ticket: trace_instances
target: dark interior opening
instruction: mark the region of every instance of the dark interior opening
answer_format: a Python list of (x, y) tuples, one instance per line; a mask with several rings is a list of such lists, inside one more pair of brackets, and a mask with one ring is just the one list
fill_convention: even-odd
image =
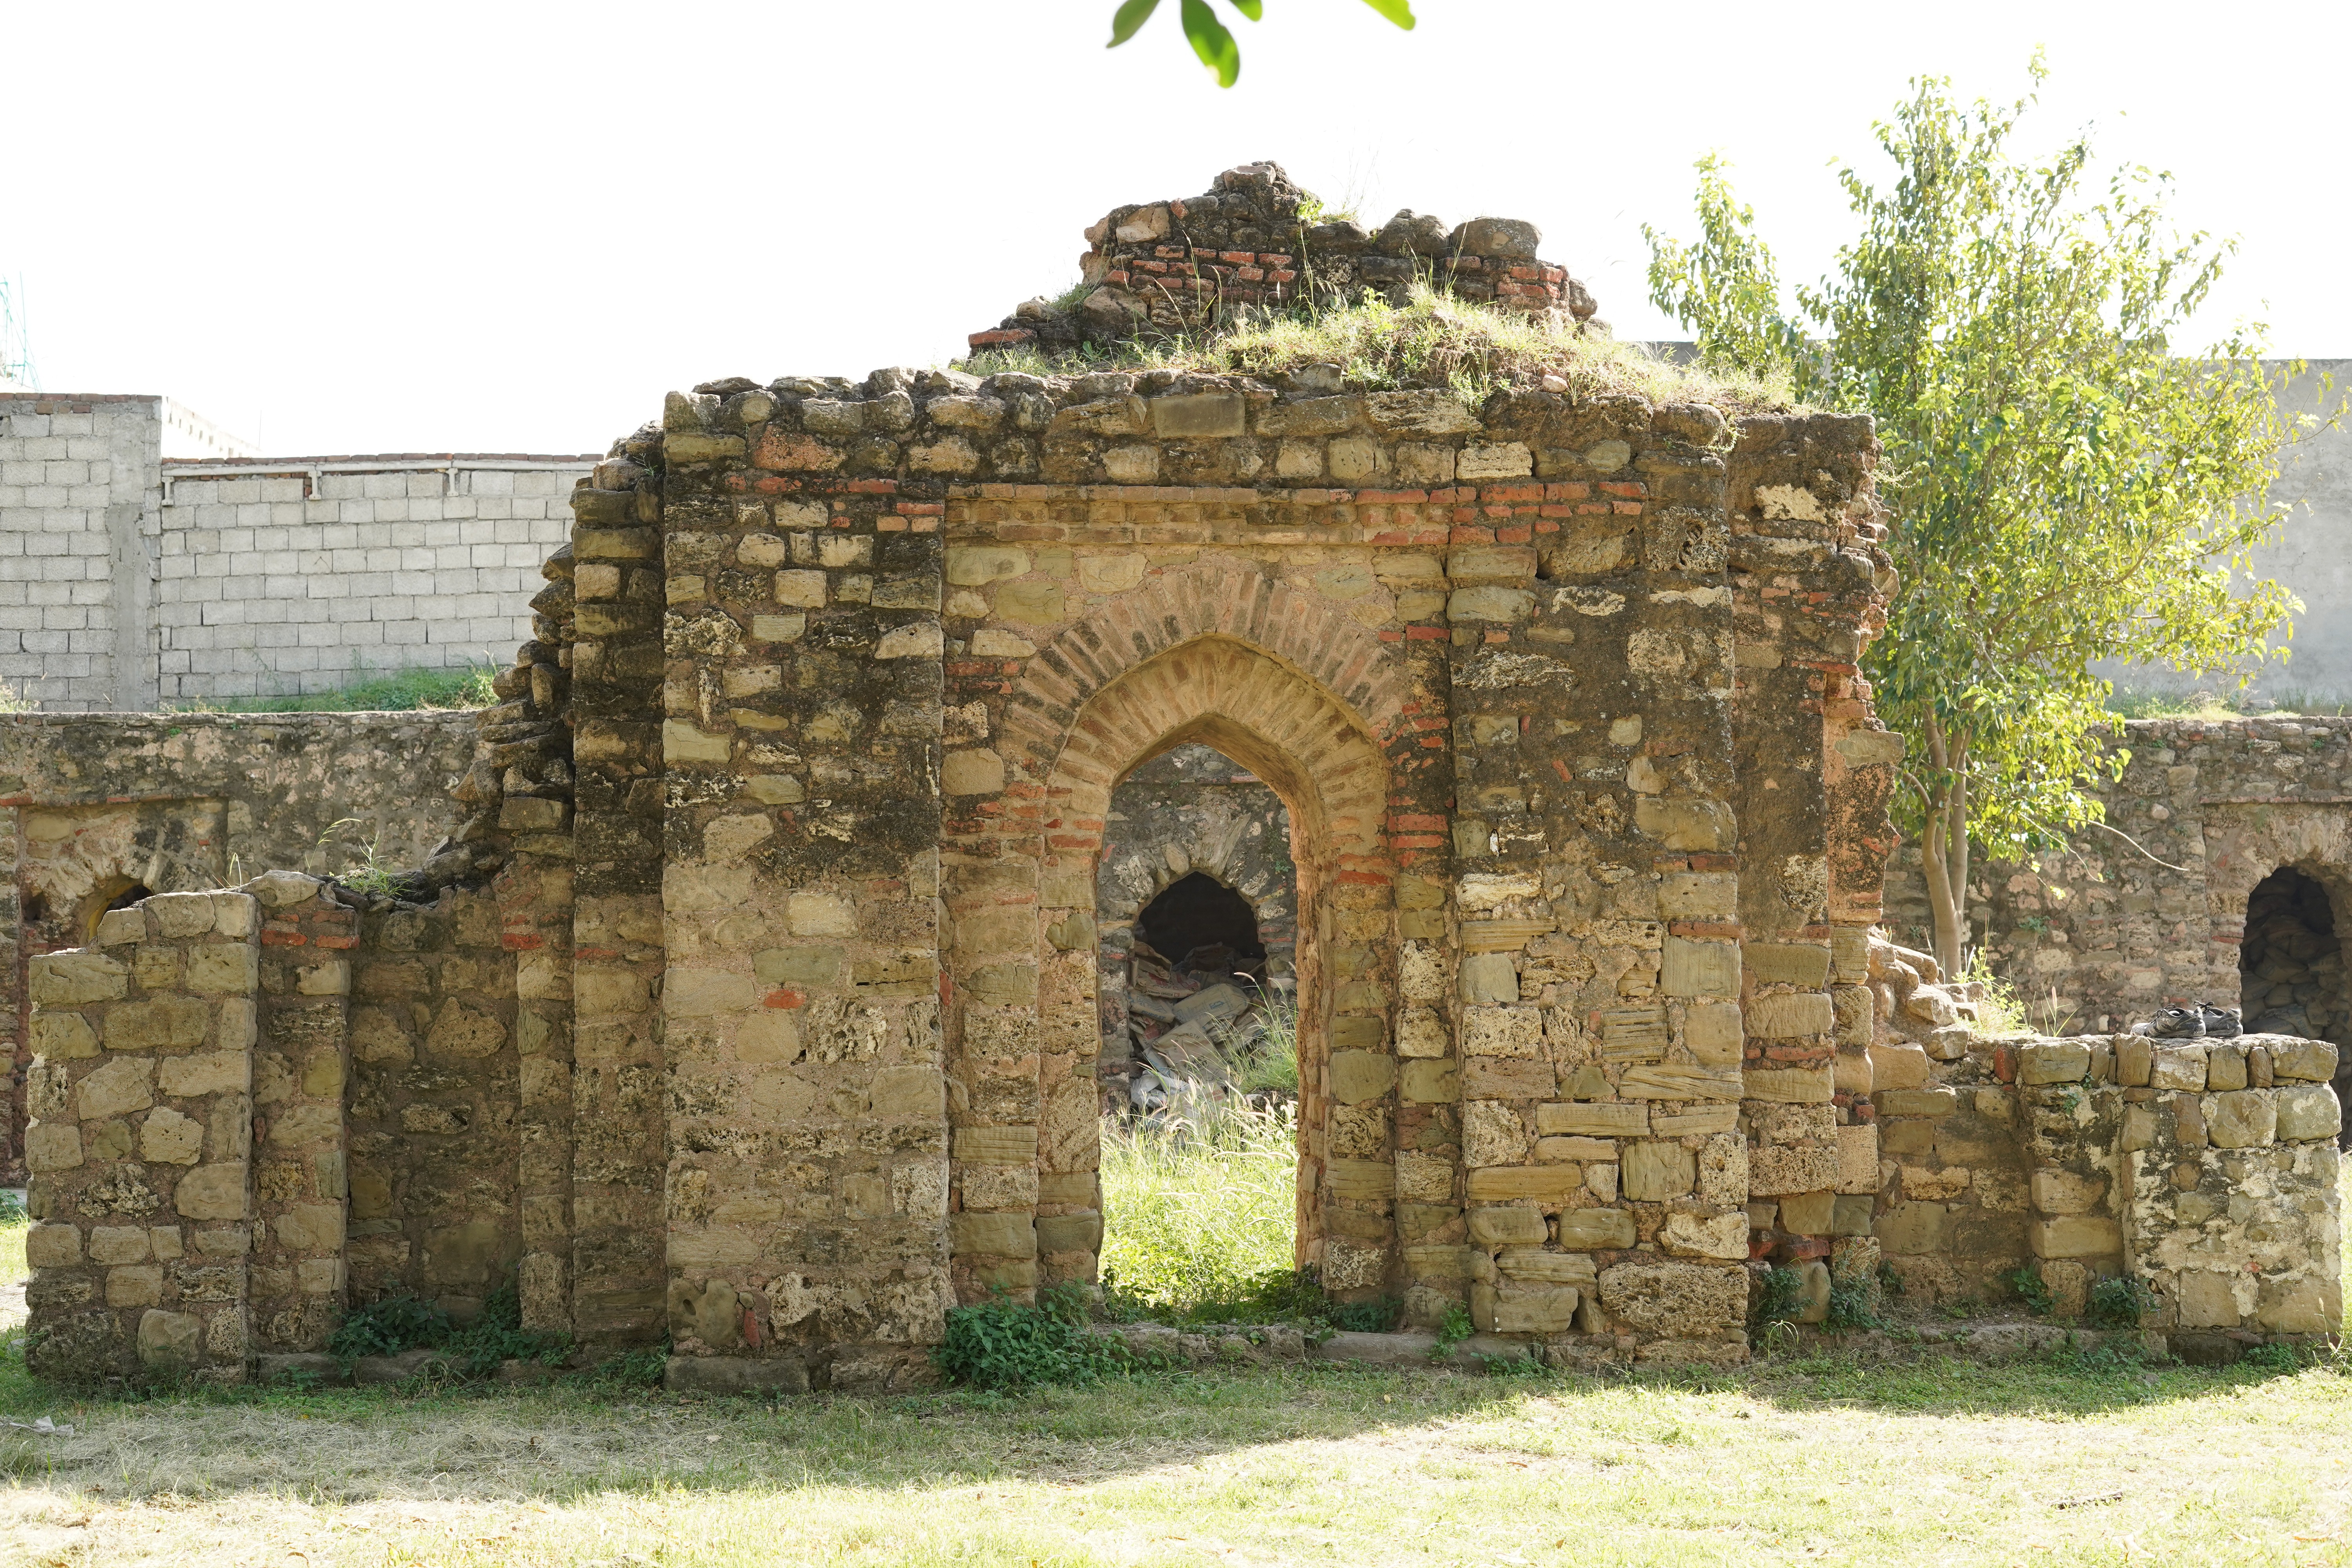
[[(1179, 967), (1226, 969), (1234, 973), (1262, 978), (1265, 957), (1253, 906), (1242, 895), (1204, 874), (1193, 871), (1166, 888), (1139, 913), (1135, 929), (1154, 952)], [(1230, 963), (1222, 962), (1225, 954), (1211, 951), (1221, 948), (1231, 953)]]
[(2241, 952), (2241, 1005), (2245, 1026), (2251, 1032), (2279, 1033), (2346, 1044), (2352, 1021), (2352, 1005), (2347, 1005), (2342, 947), (2329, 895), (2322, 884), (2293, 868), (2282, 868), (2263, 880), (2250, 895)]
[(151, 889), (142, 884), (132, 881), (100, 904), (96, 901), (98, 895), (82, 904), (78, 912), (86, 928), (79, 934), (79, 940), (86, 942), (94, 941), (99, 924), (105, 913), (128, 908), (139, 901), (151, 896)]

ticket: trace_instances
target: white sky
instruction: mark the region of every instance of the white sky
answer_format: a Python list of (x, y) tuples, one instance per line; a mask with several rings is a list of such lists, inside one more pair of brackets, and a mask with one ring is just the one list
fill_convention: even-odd
[(1406, 205), (1455, 221), (1482, 213), (1531, 218), (1624, 337), (1679, 335), (1643, 303), (1642, 222), (1690, 232), (1691, 161), (1721, 147), (1792, 278), (1816, 275), (1847, 226), (1829, 163), (1869, 152), (1869, 130), (1916, 73), (1950, 74), (1967, 96), (2015, 97), (2037, 42), (2055, 69), (2032, 145), (2095, 121), (2106, 153), (2174, 172), (2182, 221), (2243, 238), (2219, 316), (2267, 320), (2275, 353), (2352, 357), (2342, 98), (2352, 5), (2276, 4), (2246, 14), (2145, 5), (1601, 5), (1574, 0), (1416, 0), (1420, 28), (1401, 34), (1353, 0), (1270, 0), (1263, 24), (1241, 23), (1243, 81), (1222, 93), (1181, 44), (1172, 0), (1129, 47), (1104, 52), (1113, 0), (775, 0), (757, 4), (257, 5), (0, 2), (5, 173), (0, 175), (0, 274), (21, 279), (42, 383), (48, 391), (165, 393), (279, 455), (388, 450), (595, 451), (657, 410), (663, 390), (727, 374), (843, 374), (942, 362), (1023, 299), (1074, 281), (1081, 229), (1115, 204), (1195, 194), (1230, 164), (1270, 156), (1326, 197), (1355, 195), (1372, 222)]

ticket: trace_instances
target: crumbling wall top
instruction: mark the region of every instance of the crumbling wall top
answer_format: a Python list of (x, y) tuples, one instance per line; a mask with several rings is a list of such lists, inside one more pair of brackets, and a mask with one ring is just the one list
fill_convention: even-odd
[(1368, 291), (1400, 305), (1416, 278), (1470, 300), (1535, 312), (1559, 310), (1584, 323), (1598, 308), (1589, 290), (1562, 267), (1539, 258), (1540, 229), (1524, 219), (1482, 216), (1454, 226), (1406, 207), (1375, 228), (1347, 216), (1327, 216), (1320, 202), (1270, 160), (1228, 168), (1202, 195), (1117, 206), (1084, 232), (1089, 247), (1079, 258), (1080, 288), (1059, 300), (1039, 298), (1024, 303), (994, 329), (971, 334), (974, 350), (1034, 343), (1049, 351), (1219, 327), (1246, 310), (1321, 300), (1352, 301)]

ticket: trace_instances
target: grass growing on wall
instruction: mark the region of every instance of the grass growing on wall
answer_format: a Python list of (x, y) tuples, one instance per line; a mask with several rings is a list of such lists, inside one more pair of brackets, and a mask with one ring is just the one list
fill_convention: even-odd
[(367, 679), (331, 691), (297, 695), (204, 700), (174, 705), (176, 711), (247, 713), (440, 710), (479, 709), (499, 701), (489, 684), (497, 671), (485, 662), (462, 668), (409, 668)]
[(2297, 689), (2273, 689), (2264, 695), (2259, 707), (2247, 698), (2233, 701), (2230, 696), (2201, 692), (2184, 695), (2158, 692), (2116, 691), (2106, 700), (2106, 710), (2124, 719), (2175, 719), (2221, 721), (2250, 718), (2284, 719), (2345, 716), (2352, 709), (2340, 693), (2310, 692)]
[(1574, 395), (1632, 394), (1660, 402), (1697, 400), (1726, 406), (1789, 406), (1788, 387), (1675, 364), (1638, 345), (1580, 332), (1563, 315), (1527, 313), (1458, 298), (1423, 280), (1414, 284), (1402, 307), (1371, 294), (1352, 304), (1302, 304), (1280, 310), (1245, 310), (1223, 331), (1202, 335), (1132, 340), (1114, 346), (1051, 353), (1028, 346), (977, 351), (959, 366), (981, 376), (1007, 371), (1050, 376), (1122, 369), (1268, 375), (1317, 363), (1338, 364), (1351, 385), (1364, 390), (1444, 389), (1473, 407), (1504, 386), (1533, 387), (1547, 374), (1561, 377)]

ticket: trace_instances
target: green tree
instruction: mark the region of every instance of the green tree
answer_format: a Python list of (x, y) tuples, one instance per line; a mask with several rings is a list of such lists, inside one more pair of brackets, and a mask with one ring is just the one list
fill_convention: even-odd
[(1784, 306), (1771, 256), (1713, 156), (1698, 163), (1699, 240), (1688, 247), (1650, 229), (1652, 300), (1694, 330), (1703, 357), (1788, 381), (1804, 401), (1874, 415), (1886, 451), (1880, 486), (1896, 518), (1890, 549), (1903, 589), (1864, 666), (1883, 718), (1909, 742), (1896, 798), (1901, 826), (1921, 841), (1938, 963), (1957, 972), (1963, 964), (1971, 846), (1993, 858), (2016, 858), (2102, 819), (2091, 782), (2120, 772), (2127, 754), (2101, 738), (2111, 687), (2088, 667), (2109, 658), (2209, 671), (2259, 654), (2295, 603), (2279, 584), (2252, 577), (2247, 552), (2273, 533), (2283, 510), (2263, 500), (2294, 424), (2279, 412), (2276, 393), (2302, 366), (2268, 374), (2259, 361), (2263, 329), (2243, 325), (2197, 355), (2179, 350), (2190, 318), (2208, 300), (2234, 243), (2176, 232), (2164, 212), (2168, 177), (2128, 165), (2097, 185), (2086, 133), (2040, 161), (2012, 156), (2011, 142), (2032, 96), (2009, 106), (1957, 103), (1945, 79), (1920, 79), (1875, 136), (1896, 174), (1885, 190), (1848, 166), (1839, 175), (1860, 226), (1827, 277)]
[[(1181, 0), (1180, 12), (1182, 32), (1203, 64), (1217, 75), (1220, 87), (1232, 88), (1239, 77), (1240, 62), (1238, 41), (1219, 17), (1209, 0)], [(1156, 11), (1161, 0), (1124, 0), (1114, 15), (1109, 47), (1116, 47), (1130, 39)], [(1362, 0), (1365, 4), (1402, 29), (1411, 30), (1415, 25), (1409, 0)], [(1237, 13), (1254, 22), (1262, 19), (1265, 0), (1226, 0)]]

